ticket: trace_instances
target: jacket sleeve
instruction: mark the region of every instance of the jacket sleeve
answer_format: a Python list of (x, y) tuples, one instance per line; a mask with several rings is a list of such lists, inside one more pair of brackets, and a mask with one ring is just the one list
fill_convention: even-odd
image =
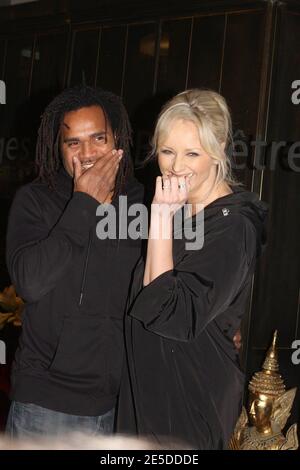
[(99, 203), (93, 198), (84, 193), (78, 192), (74, 193), (62, 215), (54, 227), (50, 231), (43, 216), (43, 208), (40, 203), (37, 195), (28, 185), (19, 190), (13, 202), (10, 212), (7, 235), (6, 250), (7, 264), (11, 279), (19, 295), (27, 302), (34, 302), (38, 300), (54, 288), (56, 284), (65, 273), (72, 260), (82, 252), (87, 243), (90, 228), (95, 220), (97, 207)]
[(255, 257), (256, 243), (256, 233), (253, 224), (242, 216), (231, 216), (231, 224), (221, 229), (209, 240), (205, 241), (202, 249), (188, 254), (175, 268), (162, 274), (141, 290), (134, 303), (129, 314), (133, 317), (141, 321), (146, 329), (163, 337), (175, 340), (188, 341), (195, 339), (211, 321), (224, 311), (231, 304), (249, 273), (250, 268)]

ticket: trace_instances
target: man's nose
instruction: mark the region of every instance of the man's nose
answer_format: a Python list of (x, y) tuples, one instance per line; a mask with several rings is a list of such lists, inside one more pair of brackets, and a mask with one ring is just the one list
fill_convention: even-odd
[(88, 142), (83, 142), (81, 149), (81, 154), (82, 158), (86, 160), (92, 158), (90, 157), (94, 157), (96, 154), (96, 150), (92, 143)]

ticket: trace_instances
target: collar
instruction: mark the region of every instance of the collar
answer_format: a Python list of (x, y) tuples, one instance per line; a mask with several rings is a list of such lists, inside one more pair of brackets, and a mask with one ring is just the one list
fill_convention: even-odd
[(67, 172), (63, 166), (59, 169), (59, 170), (54, 180), (55, 190), (60, 193), (69, 198), (72, 196), (73, 190), (73, 179)]

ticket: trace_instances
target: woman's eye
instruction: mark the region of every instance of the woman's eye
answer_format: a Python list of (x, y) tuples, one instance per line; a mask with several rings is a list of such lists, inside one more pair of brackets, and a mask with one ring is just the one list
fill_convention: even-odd
[(192, 152), (188, 153), (188, 156), (195, 157), (201, 156), (200, 155), (200, 154), (196, 152)]
[(164, 149), (160, 151), (162, 154), (169, 155), (173, 153), (170, 151), (170, 150)]

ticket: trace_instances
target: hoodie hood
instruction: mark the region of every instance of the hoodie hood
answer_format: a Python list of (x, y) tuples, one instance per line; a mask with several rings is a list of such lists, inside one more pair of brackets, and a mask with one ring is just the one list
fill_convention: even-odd
[(231, 187), (233, 193), (217, 199), (204, 208), (205, 220), (209, 220), (210, 218), (218, 216), (225, 216), (231, 213), (239, 213), (248, 218), (254, 226), (256, 230), (257, 246), (257, 257), (266, 246), (267, 234), (266, 226), (268, 211), (268, 206), (265, 202), (261, 201), (256, 193), (248, 191), (240, 187)]

